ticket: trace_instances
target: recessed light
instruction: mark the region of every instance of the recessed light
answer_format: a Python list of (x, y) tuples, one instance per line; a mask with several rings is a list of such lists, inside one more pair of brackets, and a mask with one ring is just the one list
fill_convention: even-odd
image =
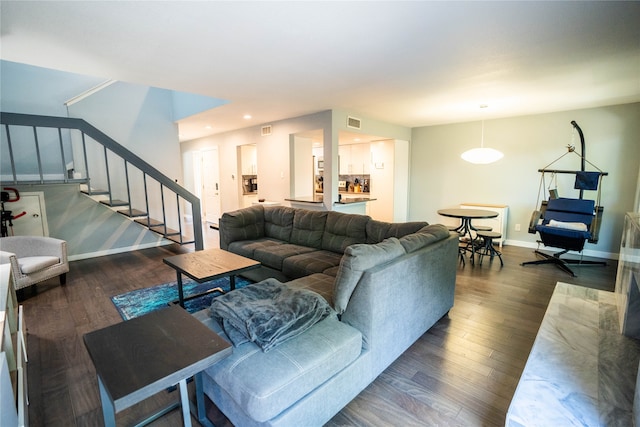
[(252, 118), (253, 117), (249, 114), (246, 114), (242, 117), (246, 120), (248, 120)]
[(212, 126), (211, 125), (207, 125), (206, 124), (205, 129), (212, 129)]

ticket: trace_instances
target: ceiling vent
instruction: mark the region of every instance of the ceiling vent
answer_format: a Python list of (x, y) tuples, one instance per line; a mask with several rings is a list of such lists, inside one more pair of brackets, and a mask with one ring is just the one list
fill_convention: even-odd
[(272, 134), (272, 127), (271, 125), (261, 126), (261, 136), (268, 136)]
[(349, 116), (347, 118), (347, 127), (355, 129), (361, 129), (361, 120), (357, 118)]

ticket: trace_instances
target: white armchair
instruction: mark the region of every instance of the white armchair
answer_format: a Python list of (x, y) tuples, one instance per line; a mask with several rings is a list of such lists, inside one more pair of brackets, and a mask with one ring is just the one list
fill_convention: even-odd
[(0, 237), (0, 264), (11, 263), (11, 272), (16, 290), (35, 284), (60, 275), (60, 285), (66, 284), (66, 274), (69, 270), (67, 255), (66, 241), (49, 237), (31, 236)]

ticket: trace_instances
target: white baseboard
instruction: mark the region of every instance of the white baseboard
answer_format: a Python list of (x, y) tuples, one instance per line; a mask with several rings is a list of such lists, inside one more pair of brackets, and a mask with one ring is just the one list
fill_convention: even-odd
[[(558, 250), (556, 248), (546, 247), (543, 245), (539, 245), (535, 242), (522, 241), (507, 239), (504, 244), (509, 245), (530, 248), (537, 249), (539, 248), (544, 251), (555, 252)], [(582, 252), (584, 256), (589, 257), (608, 259), (617, 260), (619, 259), (619, 253), (612, 253), (608, 252), (591, 250), (586, 249)], [(574, 258), (578, 259), (580, 255), (577, 252), (571, 251), (567, 254), (569, 258)]]
[(71, 255), (68, 258), (69, 261), (73, 261), (92, 258), (121, 253), (150, 248), (163, 246), (175, 243), (175, 242), (169, 240), (163, 239), (163, 240), (153, 243), (142, 244), (134, 246), (125, 247), (110, 249), (102, 251), (93, 252), (81, 254)]

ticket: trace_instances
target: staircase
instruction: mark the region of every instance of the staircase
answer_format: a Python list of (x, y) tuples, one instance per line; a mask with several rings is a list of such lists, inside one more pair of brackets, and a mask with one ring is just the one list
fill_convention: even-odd
[[(2, 128), (0, 155), (0, 180), (2, 186), (15, 185), (76, 184), (84, 194), (165, 238), (180, 244), (194, 244), (196, 250), (203, 250), (203, 237), (200, 199), (136, 155), (82, 119), (9, 113), (1, 112), (0, 117)], [(186, 225), (182, 214), (190, 205), (193, 223)]]

